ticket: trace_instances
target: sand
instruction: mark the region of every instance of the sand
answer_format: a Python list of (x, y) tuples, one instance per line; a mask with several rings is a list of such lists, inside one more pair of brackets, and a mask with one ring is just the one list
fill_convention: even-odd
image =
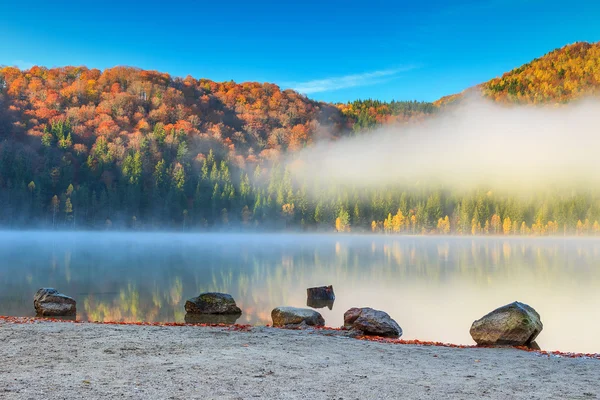
[(42, 322), (30, 324), (11, 324), (0, 321), (0, 398), (7, 399), (345, 399), (591, 399), (600, 397), (600, 360), (549, 356), (512, 349), (468, 348), (464, 349), (369, 342), (338, 336), (328, 336), (328, 332), (293, 331), (262, 327), (248, 332), (206, 327), (169, 327)]

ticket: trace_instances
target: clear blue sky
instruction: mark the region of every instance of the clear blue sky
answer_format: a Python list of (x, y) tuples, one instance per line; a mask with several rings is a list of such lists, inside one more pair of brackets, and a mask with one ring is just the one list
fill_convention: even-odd
[(561, 1), (553, 0), (502, 0), (355, 1), (349, 0), (259, 1), (186, 1), (182, 0), (133, 2), (108, 0), (97, 2), (78, 1), (0, 0), (0, 65), (15, 65), (25, 68), (35, 64), (47, 66), (82, 65), (102, 69), (120, 64), (167, 72), (175, 76), (189, 75), (217, 80), (272, 82), (284, 87), (296, 88), (315, 99), (329, 101), (346, 101), (358, 98), (434, 100), (499, 75), (555, 48), (578, 41), (600, 41), (600, 0)]

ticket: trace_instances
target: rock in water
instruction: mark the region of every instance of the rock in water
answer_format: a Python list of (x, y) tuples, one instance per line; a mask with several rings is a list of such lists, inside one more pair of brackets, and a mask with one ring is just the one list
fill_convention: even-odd
[(36, 293), (34, 297), (34, 306), (38, 316), (76, 316), (76, 302), (74, 299), (59, 292), (53, 288), (41, 288)]
[(308, 300), (324, 300), (331, 301), (335, 300), (335, 296), (332, 285), (328, 285), (330, 286), (325, 286), (309, 288), (307, 290), (307, 296)]
[(369, 308), (350, 308), (344, 315), (344, 328), (362, 332), (362, 334), (386, 337), (397, 338), (402, 335), (402, 328), (385, 312)]
[(203, 293), (197, 297), (187, 300), (185, 304), (185, 309), (187, 313), (194, 314), (241, 314), (242, 312), (240, 308), (236, 305), (235, 301), (231, 295), (222, 293)]
[(275, 327), (294, 328), (306, 326), (324, 326), (325, 321), (321, 314), (316, 311), (309, 309), (290, 307), (278, 307), (273, 309), (271, 314), (274, 328)]
[(322, 308), (326, 307), (330, 310), (332, 310), (334, 304), (334, 300), (314, 300), (309, 298), (308, 300), (307, 298), (307, 306), (313, 308)]
[(526, 304), (518, 302), (514, 302), (497, 309), (489, 313), (480, 319), (473, 322), (470, 331), (471, 336), (478, 345), (500, 345), (521, 346), (531, 344), (543, 329), (543, 325), (540, 319), (540, 316), (533, 308)]

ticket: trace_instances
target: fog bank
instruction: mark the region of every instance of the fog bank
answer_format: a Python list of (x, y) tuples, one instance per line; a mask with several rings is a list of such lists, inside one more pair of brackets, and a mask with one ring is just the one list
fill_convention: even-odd
[(598, 164), (597, 153), (600, 148), (600, 101), (590, 99), (564, 106), (501, 106), (479, 98), (470, 98), (458, 106), (450, 108), (420, 124), (385, 127), (333, 142), (321, 142), (294, 155), (290, 161), (290, 169), (297, 178), (313, 182), (317, 180), (324, 184), (347, 184), (362, 187), (375, 187), (393, 184), (427, 184), (433, 182), (465, 189), (483, 185), (508, 189), (522, 189), (561, 185), (583, 185), (599, 183), (600, 177), (596, 172)]

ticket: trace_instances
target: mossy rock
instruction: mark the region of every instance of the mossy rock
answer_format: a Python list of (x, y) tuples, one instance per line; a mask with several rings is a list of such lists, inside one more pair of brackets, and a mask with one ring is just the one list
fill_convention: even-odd
[(366, 307), (362, 308), (352, 308), (344, 313), (344, 327), (342, 328), (357, 332), (363, 335), (379, 336), (383, 337), (398, 338), (402, 335), (403, 331), (397, 322), (390, 317), (386, 312)]
[(474, 341), (479, 345), (490, 345), (527, 346), (532, 344), (543, 328), (540, 316), (535, 309), (526, 304), (516, 301), (492, 311), (480, 319), (473, 322), (470, 333)]
[(38, 316), (60, 317), (61, 316), (76, 316), (76, 301), (72, 298), (59, 292), (53, 288), (40, 288), (36, 293), (34, 297), (34, 307)]
[(278, 307), (273, 309), (271, 314), (274, 327), (293, 328), (300, 328), (310, 326), (324, 326), (325, 321), (321, 314), (316, 311), (310, 309), (291, 307)]
[(241, 314), (242, 312), (231, 295), (222, 293), (214, 293), (203, 293), (196, 297), (186, 301), (185, 306), (186, 312), (190, 314)]

